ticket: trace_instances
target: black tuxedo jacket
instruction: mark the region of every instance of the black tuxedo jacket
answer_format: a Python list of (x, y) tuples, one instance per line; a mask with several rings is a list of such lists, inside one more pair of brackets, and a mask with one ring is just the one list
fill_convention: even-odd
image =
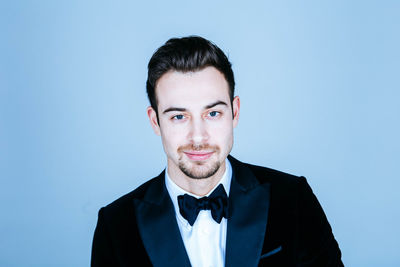
[[(243, 163), (229, 156), (233, 171), (229, 199), (229, 214), (227, 227), (226, 266), (231, 267), (265, 266), (342, 266), (341, 253), (325, 214), (304, 177), (297, 177), (270, 169)], [(93, 241), (91, 265), (96, 266), (191, 266), (183, 243), (176, 220), (174, 208), (164, 183), (164, 171), (158, 176), (100, 210)]]

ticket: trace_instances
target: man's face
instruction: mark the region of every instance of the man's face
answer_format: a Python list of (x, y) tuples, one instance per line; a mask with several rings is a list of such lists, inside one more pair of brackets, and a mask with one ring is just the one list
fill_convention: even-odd
[(199, 179), (211, 177), (223, 166), (226, 158), (232, 149), (233, 141), (233, 128), (238, 124), (240, 101), (237, 96), (231, 105), (229, 94), (228, 84), (223, 74), (213, 67), (207, 67), (199, 71), (185, 73), (174, 71), (170, 71), (164, 74), (157, 82), (156, 89), (158, 108), (159, 124), (155, 111), (149, 106), (148, 115), (155, 133), (161, 135), (163, 145), (168, 161), (168, 168), (174, 172), (181, 172), (191, 178)]

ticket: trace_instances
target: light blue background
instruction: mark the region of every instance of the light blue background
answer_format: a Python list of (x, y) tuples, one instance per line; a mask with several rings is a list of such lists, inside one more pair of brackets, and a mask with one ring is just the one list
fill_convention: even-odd
[(0, 266), (89, 266), (91, 245), (98, 209), (159, 173), (165, 165), (165, 159), (159, 138), (153, 134), (144, 111), (148, 104), (145, 92), (146, 68), (153, 51), (171, 37), (195, 34), (211, 39), (227, 53), (232, 61), (242, 105), (240, 123), (235, 132), (235, 145), (232, 154), (240, 160), (306, 176), (324, 208), (342, 250), (344, 263), (348, 266), (400, 266), (400, 196), (399, 191), (400, 81), (400, 1), (180, 1), (159, 1), (2, 1), (0, 5), (0, 251)]

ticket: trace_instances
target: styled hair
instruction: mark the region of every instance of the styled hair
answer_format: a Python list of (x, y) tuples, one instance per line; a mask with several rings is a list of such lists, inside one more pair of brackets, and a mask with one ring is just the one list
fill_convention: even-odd
[(154, 53), (149, 62), (148, 67), (148, 76), (146, 84), (147, 94), (151, 105), (158, 115), (157, 106), (157, 100), (155, 90), (158, 81), (162, 75), (171, 70), (177, 71), (185, 73), (199, 71), (209, 66), (212, 66), (219, 70), (224, 76), (229, 86), (229, 93), (231, 103), (234, 97), (234, 89), (235, 85), (234, 76), (231, 65), (227, 57), (221, 49), (208, 40), (198, 36), (189, 36), (187, 37), (170, 39)]

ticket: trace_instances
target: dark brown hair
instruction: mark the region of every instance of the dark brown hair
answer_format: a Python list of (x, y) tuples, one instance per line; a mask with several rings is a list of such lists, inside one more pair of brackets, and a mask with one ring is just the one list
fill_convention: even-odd
[(227, 57), (222, 50), (210, 41), (198, 36), (188, 36), (190, 37), (176, 38), (171, 38), (153, 54), (148, 65), (148, 76), (146, 86), (148, 98), (153, 109), (158, 113), (157, 108), (157, 101), (155, 91), (156, 84), (163, 74), (171, 70), (179, 71), (184, 73), (202, 70), (204, 67), (212, 66), (219, 70), (224, 76), (229, 86), (229, 93), (231, 103), (234, 97), (234, 89), (235, 85), (234, 76), (231, 65)]

